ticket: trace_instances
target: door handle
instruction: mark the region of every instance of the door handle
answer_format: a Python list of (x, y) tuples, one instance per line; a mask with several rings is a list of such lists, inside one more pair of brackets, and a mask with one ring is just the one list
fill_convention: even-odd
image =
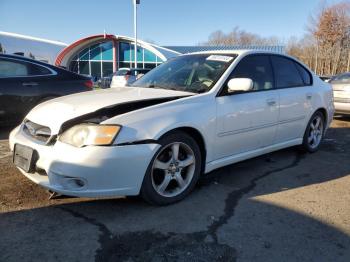
[(36, 82), (25, 82), (21, 84), (24, 86), (30, 86), (28, 87), (32, 86), (36, 86), (39, 84)]
[(311, 100), (312, 96), (311, 92), (310, 94), (309, 92), (307, 95), (306, 93), (306, 98), (309, 100)]
[(269, 99), (266, 101), (269, 106), (273, 106), (276, 105), (276, 100), (274, 99)]

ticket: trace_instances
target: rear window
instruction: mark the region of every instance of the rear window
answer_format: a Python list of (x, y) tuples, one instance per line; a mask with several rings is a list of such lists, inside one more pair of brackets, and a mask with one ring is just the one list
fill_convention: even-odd
[(150, 71), (151, 70), (137, 69), (138, 70), (134, 69), (133, 68), (132, 73), (134, 76), (136, 71), (138, 74), (144, 74)]
[(114, 74), (117, 76), (121, 76), (130, 75), (131, 71), (130, 73), (130, 70), (119, 70)]
[(28, 64), (28, 68), (30, 75), (34, 76), (37, 75), (48, 75), (52, 74), (51, 71), (44, 67), (37, 65), (32, 64)]

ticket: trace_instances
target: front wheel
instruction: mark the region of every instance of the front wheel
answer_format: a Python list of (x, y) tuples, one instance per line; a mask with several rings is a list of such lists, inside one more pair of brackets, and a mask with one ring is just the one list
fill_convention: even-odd
[(311, 153), (315, 152), (319, 149), (324, 133), (325, 125), (324, 121), (325, 122), (323, 114), (321, 112), (317, 111), (311, 118), (306, 129), (303, 140), (302, 148), (306, 151)]
[(167, 135), (160, 140), (161, 147), (160, 148), (155, 155), (149, 165), (142, 184), (141, 193), (142, 197), (148, 202), (152, 204), (163, 205), (174, 203), (181, 200), (191, 192), (195, 186), (199, 178), (201, 170), (201, 155), (199, 147), (193, 138), (185, 133), (179, 131)]

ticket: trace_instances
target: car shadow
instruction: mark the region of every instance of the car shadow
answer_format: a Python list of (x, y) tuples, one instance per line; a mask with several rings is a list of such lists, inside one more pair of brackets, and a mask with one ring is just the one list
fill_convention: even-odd
[(334, 119), (337, 119), (338, 120), (350, 122), (350, 115), (339, 114), (335, 114)]
[[(0, 214), (1, 249), (0, 260), (15, 261), (28, 258), (32, 260), (137, 261), (234, 261), (239, 258), (245, 261), (347, 261), (350, 257), (350, 240), (349, 229), (336, 226), (316, 214), (303, 212), (303, 203), (291, 201), (300, 194), (300, 190), (329, 183), (334, 183), (350, 174), (350, 164), (348, 160), (350, 152), (350, 138), (343, 139), (350, 133), (350, 128), (339, 127), (330, 129), (320, 151), (314, 154), (303, 153), (295, 148), (286, 149), (219, 169), (202, 178), (196, 190), (183, 201), (173, 205), (161, 207), (151, 206), (137, 198), (97, 199), (67, 203), (59, 203), (49, 206)], [(282, 198), (290, 193), (291, 206), (282, 206), (277, 198), (274, 202), (269, 200), (275, 193)], [(316, 207), (323, 204), (322, 200), (314, 191), (305, 201)], [(334, 212), (330, 209), (324, 212)]]

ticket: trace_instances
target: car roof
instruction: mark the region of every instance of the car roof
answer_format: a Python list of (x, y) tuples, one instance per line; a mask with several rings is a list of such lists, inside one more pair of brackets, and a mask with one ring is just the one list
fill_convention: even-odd
[(27, 57), (21, 55), (11, 54), (0, 54), (0, 57), (8, 58), (12, 58), (25, 60), (30, 62), (34, 62), (46, 64), (46, 63), (40, 61)]
[(25, 56), (13, 54), (0, 54), (0, 57), (5, 58), (10, 58), (25, 61), (34, 63), (48, 67), (53, 68), (58, 68), (62, 70), (66, 70), (64, 68), (58, 67), (48, 63), (33, 59)]
[(285, 53), (271, 51), (263, 50), (241, 49), (243, 50), (218, 50), (204, 51), (189, 53), (181, 55), (181, 56), (197, 54), (206, 54), (231, 55), (244, 56), (254, 54), (262, 54), (277, 55), (286, 57), (291, 59), (297, 62), (302, 65), (306, 68), (311, 72), (313, 73), (313, 71), (305, 64), (296, 58)]
[[(52, 69), (54, 70), (63, 72), (63, 71), (67, 73), (74, 74), (78, 75), (83, 76), (82, 74), (78, 74), (74, 72), (68, 70), (64, 68), (58, 67), (54, 65), (37, 60), (26, 57), (21, 55), (9, 54), (4, 54), (0, 53), (0, 58), (10, 58), (19, 60), (26, 61), (36, 64), (51, 68)], [(87, 78), (89, 77), (84, 76)]]
[(257, 54), (261, 53), (262, 54), (276, 54), (278, 55), (289, 56), (283, 53), (276, 52), (264, 50), (256, 50), (246, 49), (242, 49), (240, 50), (218, 50), (202, 51), (185, 54), (183, 55), (200, 54), (229, 54), (238, 55)]

